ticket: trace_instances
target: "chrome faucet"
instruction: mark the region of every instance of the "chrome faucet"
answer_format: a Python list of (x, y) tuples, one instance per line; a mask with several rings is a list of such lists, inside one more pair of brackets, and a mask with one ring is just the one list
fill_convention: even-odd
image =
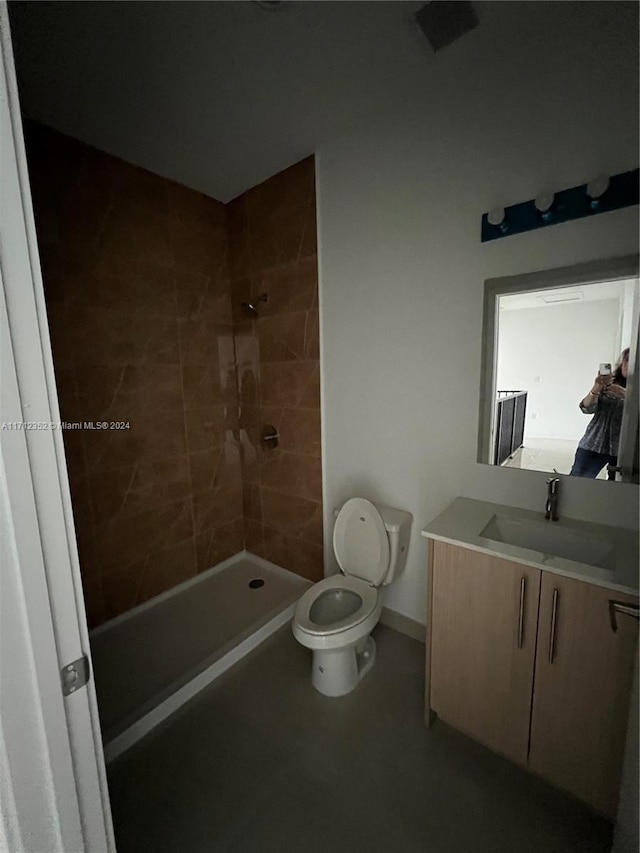
[(559, 521), (558, 510), (558, 503), (559, 477), (553, 477), (547, 480), (547, 498), (545, 508), (545, 519), (555, 521)]

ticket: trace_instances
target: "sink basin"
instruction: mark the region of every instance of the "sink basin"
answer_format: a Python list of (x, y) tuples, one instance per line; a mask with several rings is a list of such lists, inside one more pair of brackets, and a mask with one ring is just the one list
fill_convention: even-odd
[(605, 562), (613, 551), (613, 545), (608, 542), (583, 535), (569, 529), (560, 527), (554, 522), (543, 522), (539, 523), (494, 515), (480, 533), (481, 537), (502, 543), (543, 553), (548, 556), (554, 556), (594, 566), (606, 567)]

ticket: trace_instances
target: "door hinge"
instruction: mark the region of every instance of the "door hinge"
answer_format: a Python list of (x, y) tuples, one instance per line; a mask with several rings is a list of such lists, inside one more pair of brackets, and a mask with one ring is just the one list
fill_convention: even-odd
[(61, 681), (63, 696), (67, 696), (86, 685), (90, 677), (90, 669), (88, 657), (85, 655), (64, 666), (61, 670)]

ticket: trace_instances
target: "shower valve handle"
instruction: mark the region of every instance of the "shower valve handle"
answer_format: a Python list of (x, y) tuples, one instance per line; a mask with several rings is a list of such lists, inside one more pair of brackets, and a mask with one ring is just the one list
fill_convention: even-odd
[(279, 434), (274, 426), (270, 425), (265, 425), (262, 429), (262, 442), (268, 446), (276, 447), (280, 438)]

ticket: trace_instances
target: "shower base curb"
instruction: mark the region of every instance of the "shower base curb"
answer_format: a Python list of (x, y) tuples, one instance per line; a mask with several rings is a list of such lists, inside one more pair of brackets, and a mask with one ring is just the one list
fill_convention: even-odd
[[(104, 743), (103, 748), (105, 762), (109, 763), (118, 757), (224, 673), (261, 644), (265, 640), (292, 619), (298, 600), (291, 603), (251, 634), (216, 660), (205, 669), (181, 686), (121, 732)], [(209, 575), (232, 565), (244, 557), (249, 557), (256, 562), (280, 573), (292, 574), (273, 563), (244, 550), (212, 570), (201, 574)], [(197, 580), (193, 579), (157, 598), (165, 598)], [(147, 602), (140, 607), (145, 608)]]

